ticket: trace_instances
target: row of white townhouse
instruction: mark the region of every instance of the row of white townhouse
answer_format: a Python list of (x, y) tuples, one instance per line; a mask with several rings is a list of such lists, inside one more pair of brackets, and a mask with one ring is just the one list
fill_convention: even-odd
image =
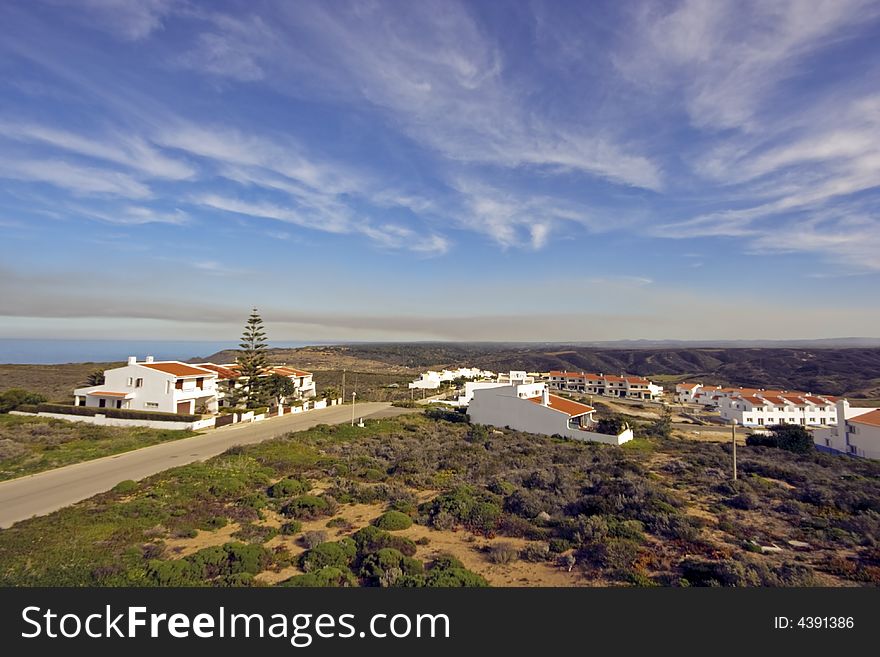
[[(103, 385), (77, 388), (74, 392), (76, 406), (138, 410), (185, 414), (207, 414), (216, 413), (231, 391), (246, 384), (235, 365), (218, 365), (211, 363), (189, 364), (178, 361), (155, 361), (150, 355), (141, 363), (132, 355), (125, 366), (106, 370)], [(315, 397), (315, 385), (311, 373), (285, 366), (272, 366), (265, 371), (264, 376), (275, 374), (287, 377), (293, 382), (295, 392), (285, 402)]]
[(446, 383), (461, 379), (471, 380), (478, 379), (492, 379), (495, 375), (493, 372), (476, 368), (468, 368), (464, 367), (453, 370), (445, 369), (441, 371), (436, 371), (430, 370), (421, 374), (419, 378), (408, 384), (409, 389), (430, 389), (432, 390), (440, 388), (442, 383)]
[(632, 399), (653, 400), (662, 397), (663, 391), (662, 387), (643, 377), (621, 375), (617, 376), (583, 372), (551, 371), (547, 376), (549, 385), (551, 389), (585, 393)]
[(705, 386), (689, 383), (676, 385), (676, 399), (681, 403), (695, 403), (717, 409), (723, 419), (747, 426), (770, 426), (780, 424), (798, 424), (804, 426), (829, 426), (837, 423), (837, 397), (800, 391), (770, 390), (751, 388), (732, 388)]

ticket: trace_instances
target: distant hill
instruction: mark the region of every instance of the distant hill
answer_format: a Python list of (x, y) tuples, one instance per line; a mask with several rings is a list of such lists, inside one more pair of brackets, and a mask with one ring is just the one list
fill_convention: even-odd
[[(880, 398), (880, 348), (874, 347), (717, 347), (674, 347), (608, 348), (578, 345), (487, 343), (372, 343), (271, 350), (273, 360), (292, 363), (315, 370), (359, 369), (363, 371), (409, 372), (454, 365), (469, 365), (497, 371), (520, 369), (529, 371), (578, 370), (615, 374), (623, 372), (648, 376), (666, 375), (677, 380), (700, 381), (705, 383), (795, 389), (856, 397)], [(208, 359), (218, 361), (234, 361), (235, 351), (214, 354)]]

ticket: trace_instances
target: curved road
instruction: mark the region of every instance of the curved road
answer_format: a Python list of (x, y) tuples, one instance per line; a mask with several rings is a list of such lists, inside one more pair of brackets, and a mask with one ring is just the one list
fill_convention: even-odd
[[(349, 406), (338, 406), (246, 424), (240, 424), (209, 431), (204, 434), (67, 466), (7, 481), (0, 483), (0, 528), (6, 528), (19, 521), (35, 516), (46, 514), (108, 490), (123, 480), (138, 480), (170, 468), (213, 457), (234, 446), (256, 443), (294, 431), (304, 430), (320, 424), (340, 424), (351, 420), (353, 410)], [(386, 416), (397, 411), (410, 412), (399, 408), (389, 412), (390, 403), (362, 403), (356, 405), (356, 418), (366, 417), (376, 414)]]

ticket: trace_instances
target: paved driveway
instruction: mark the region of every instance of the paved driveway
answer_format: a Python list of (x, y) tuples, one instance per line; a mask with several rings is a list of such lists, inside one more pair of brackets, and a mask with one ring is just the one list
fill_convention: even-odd
[[(123, 480), (138, 480), (173, 467), (207, 459), (223, 452), (233, 446), (257, 443), (293, 431), (304, 430), (319, 424), (338, 424), (352, 420), (352, 410), (349, 406), (338, 406), (270, 419), (257, 423), (233, 425), (210, 431), (200, 435), (72, 465), (0, 483), (0, 528), (5, 528), (20, 520), (46, 514), (108, 490)], [(355, 406), (355, 418), (367, 417), (390, 409), (389, 403), (362, 403)]]

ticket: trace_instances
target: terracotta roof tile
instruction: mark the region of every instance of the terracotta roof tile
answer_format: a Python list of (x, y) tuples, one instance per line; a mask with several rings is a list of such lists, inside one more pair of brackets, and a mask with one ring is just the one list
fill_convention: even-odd
[(137, 363), (138, 365), (166, 373), (175, 376), (187, 377), (192, 376), (215, 376), (215, 372), (177, 361), (163, 361), (165, 362), (143, 363)]
[[(595, 410), (590, 406), (554, 395), (549, 395), (549, 408), (560, 411), (572, 417), (589, 413)], [(537, 404), (542, 404), (542, 397), (537, 397), (527, 398), (527, 400)]]
[(848, 419), (847, 422), (867, 425), (871, 426), (880, 427), (880, 409), (877, 409), (856, 417)]

